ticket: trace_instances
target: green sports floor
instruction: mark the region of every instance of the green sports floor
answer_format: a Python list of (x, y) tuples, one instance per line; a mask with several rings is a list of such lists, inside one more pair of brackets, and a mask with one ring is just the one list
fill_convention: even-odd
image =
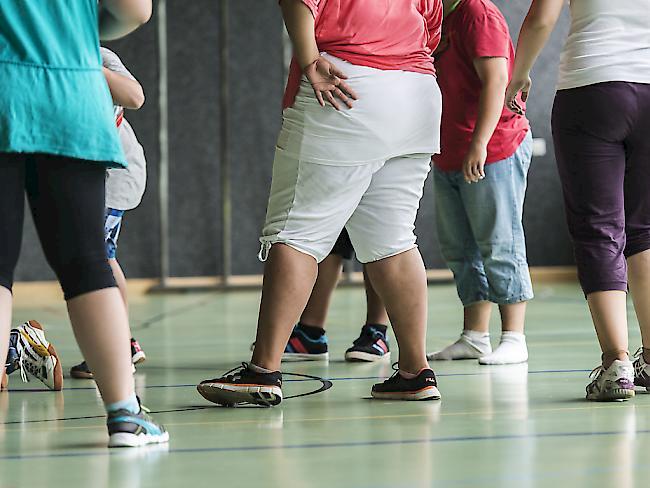
[[(133, 330), (149, 357), (136, 374), (137, 392), (171, 433), (169, 447), (108, 451), (101, 402), (92, 381), (66, 379), (63, 393), (44, 391), (36, 380), (24, 385), (16, 374), (11, 377), (9, 392), (0, 393), (0, 487), (120, 487), (406, 487), (621, 487), (650, 487), (650, 395), (640, 391), (634, 400), (618, 404), (587, 403), (583, 394), (590, 370), (597, 365), (599, 356), (587, 309), (576, 284), (539, 284), (529, 310), (527, 334), (531, 358), (528, 365), (485, 367), (472, 361), (433, 363), (443, 398), (440, 402), (383, 402), (369, 399), (371, 385), (392, 373), (389, 360), (379, 364), (348, 364), (342, 361), (343, 352), (357, 335), (364, 313), (363, 290), (345, 287), (336, 292), (329, 321), (330, 363), (289, 363), (284, 371), (329, 379), (334, 387), (324, 392), (298, 396), (322, 389), (324, 382), (299, 376), (285, 376), (285, 395), (292, 396), (276, 408), (219, 408), (200, 398), (193, 385), (248, 359), (257, 311), (258, 291), (145, 296), (134, 298), (131, 310)], [(40, 319), (61, 357), (66, 371), (81, 359), (71, 334), (62, 303), (17, 308), (14, 320)], [(452, 285), (430, 286), (429, 351), (445, 345), (459, 334), (461, 315)], [(630, 320), (631, 349), (640, 345), (635, 319)], [(498, 338), (498, 321), (493, 320), (493, 341)]]

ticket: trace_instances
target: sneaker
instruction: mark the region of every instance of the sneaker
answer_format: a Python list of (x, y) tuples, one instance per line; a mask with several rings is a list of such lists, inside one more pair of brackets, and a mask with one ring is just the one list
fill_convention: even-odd
[[(87, 365), (86, 361), (83, 362), (70, 368), (70, 377), (77, 379), (94, 379), (94, 375)], [(132, 373), (136, 373), (136, 370), (133, 362), (132, 365)]]
[(94, 379), (94, 375), (90, 370), (85, 360), (83, 362), (77, 365), (73, 366), (70, 370), (70, 377), (77, 379)]
[(11, 330), (11, 334), (18, 356), (19, 367), (23, 381), (28, 382), (30, 376), (38, 379), (51, 390), (61, 391), (63, 384), (63, 377), (61, 363), (54, 347), (46, 340), (44, 330), (40, 323), (33, 319)]
[(142, 363), (146, 360), (146, 356), (143, 350), (136, 339), (131, 338), (130, 342), (131, 348), (132, 362), (134, 365)]
[(159, 444), (169, 442), (169, 434), (162, 425), (158, 424), (148, 415), (149, 411), (146, 407), (140, 405), (140, 411), (137, 415), (127, 410), (119, 410), (108, 413), (107, 424), (109, 439), (108, 447), (136, 447), (151, 444)]
[(353, 343), (353, 346), (346, 350), (345, 355), (345, 361), (354, 362), (360, 361), (369, 362), (390, 358), (390, 354), (387, 336), (388, 335), (372, 325), (367, 324), (362, 327), (360, 335)]
[(326, 361), (329, 359), (328, 346), (328, 339), (325, 333), (316, 339), (312, 338), (302, 329), (300, 325), (296, 325), (293, 330), (282, 357), (282, 361), (300, 361), (304, 360), (311, 361)]
[(430, 369), (424, 369), (419, 372), (418, 376), (412, 379), (406, 379), (399, 374), (399, 370), (396, 363), (393, 367), (395, 372), (390, 378), (381, 383), (373, 385), (371, 393), (372, 397), (377, 399), (418, 401), (427, 400), (439, 400), (441, 396), (437, 386), (437, 381), (434, 372)]
[(650, 364), (646, 363), (646, 362), (643, 356), (643, 348), (641, 347), (635, 354), (636, 359), (633, 364), (634, 368), (634, 383), (636, 386), (643, 387), (648, 391), (650, 391)]
[(225, 406), (235, 406), (239, 404), (254, 404), (268, 406), (278, 405), (282, 400), (282, 374), (278, 371), (267, 373), (259, 373), (252, 371), (247, 363), (242, 363), (242, 365), (229, 371), (222, 377), (203, 381), (197, 387), (198, 392), (208, 401)]
[(615, 360), (607, 370), (600, 366), (594, 369), (590, 375), (593, 381), (586, 387), (586, 399), (596, 401), (616, 401), (629, 399), (635, 397), (634, 384), (634, 367), (631, 361), (627, 361)]

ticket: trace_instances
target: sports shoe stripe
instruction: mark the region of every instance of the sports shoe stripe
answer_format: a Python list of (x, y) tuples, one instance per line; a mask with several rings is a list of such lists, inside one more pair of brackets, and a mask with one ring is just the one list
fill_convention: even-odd
[(294, 337), (290, 339), (289, 343), (292, 347), (297, 353), (306, 354), (308, 353), (307, 349), (304, 346), (301, 341), (296, 337)]

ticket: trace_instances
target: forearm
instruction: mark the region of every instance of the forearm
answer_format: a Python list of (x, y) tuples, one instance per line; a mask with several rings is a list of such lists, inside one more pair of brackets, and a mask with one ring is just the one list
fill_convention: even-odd
[(143, 106), (145, 99), (142, 87), (138, 82), (104, 67), (104, 72), (114, 103), (123, 107), (136, 110)]
[(122, 37), (130, 33), (145, 23), (150, 19), (152, 12), (152, 0), (102, 0), (99, 5), (99, 31), (101, 40), (110, 40)]
[(563, 0), (535, 0), (532, 4), (523, 24), (519, 35), (515, 60), (515, 65), (512, 77), (514, 79), (522, 79), (528, 77), (531, 70), (536, 60), (549, 38), (556, 24), (561, 12)]
[(282, 0), (281, 5), (282, 13), (286, 27), (293, 45), (294, 55), (302, 69), (308, 66), (318, 59), (320, 55), (316, 41), (315, 30), (315, 21), (310, 10), (299, 0)]
[(507, 79), (503, 78), (498, 78), (484, 83), (480, 94), (477, 119), (472, 138), (472, 143), (479, 146), (486, 147), (491, 139), (501, 117), (505, 96), (505, 92), (507, 84)]

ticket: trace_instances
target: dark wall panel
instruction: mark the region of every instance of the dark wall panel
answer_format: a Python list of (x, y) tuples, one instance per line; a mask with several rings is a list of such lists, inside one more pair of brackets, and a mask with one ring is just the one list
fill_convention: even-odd
[[(169, 45), (170, 175), (170, 237), (172, 274), (176, 276), (214, 275), (220, 272), (222, 259), (219, 95), (220, 29), (219, 2), (212, 0), (167, 0)], [(274, 146), (281, 121), (280, 103), (285, 81), (283, 72), (282, 25), (276, 1), (232, 0), (229, 5), (230, 42), (230, 161), (232, 169), (233, 253), (232, 269), (235, 274), (259, 273), (262, 267), (255, 258), (269, 190)], [(159, 70), (156, 18), (129, 38), (110, 44), (145, 87), (147, 102), (142, 110), (126, 114), (146, 150), (149, 172), (148, 190), (141, 206), (128, 214), (120, 241), (119, 259), (130, 277), (155, 277), (159, 271), (160, 244), (157, 183), (159, 152), (158, 74)], [(572, 263), (572, 255), (564, 221), (559, 181), (555, 167), (549, 121), (560, 50), (567, 31), (567, 19), (565, 15), (533, 72), (534, 85), (528, 112), (535, 136), (547, 140), (548, 154), (535, 158), (531, 169), (525, 217), (530, 262), (534, 265), (558, 265)], [(427, 182), (417, 223), (420, 247), (429, 268), (444, 267), (436, 243), (433, 192), (430, 176)], [(52, 275), (44, 261), (31, 220), (27, 218), (21, 259), (17, 274), (19, 280), (52, 279)], [(513, 35), (517, 33), (529, 4), (527, 0), (495, 0), (508, 19)]]

